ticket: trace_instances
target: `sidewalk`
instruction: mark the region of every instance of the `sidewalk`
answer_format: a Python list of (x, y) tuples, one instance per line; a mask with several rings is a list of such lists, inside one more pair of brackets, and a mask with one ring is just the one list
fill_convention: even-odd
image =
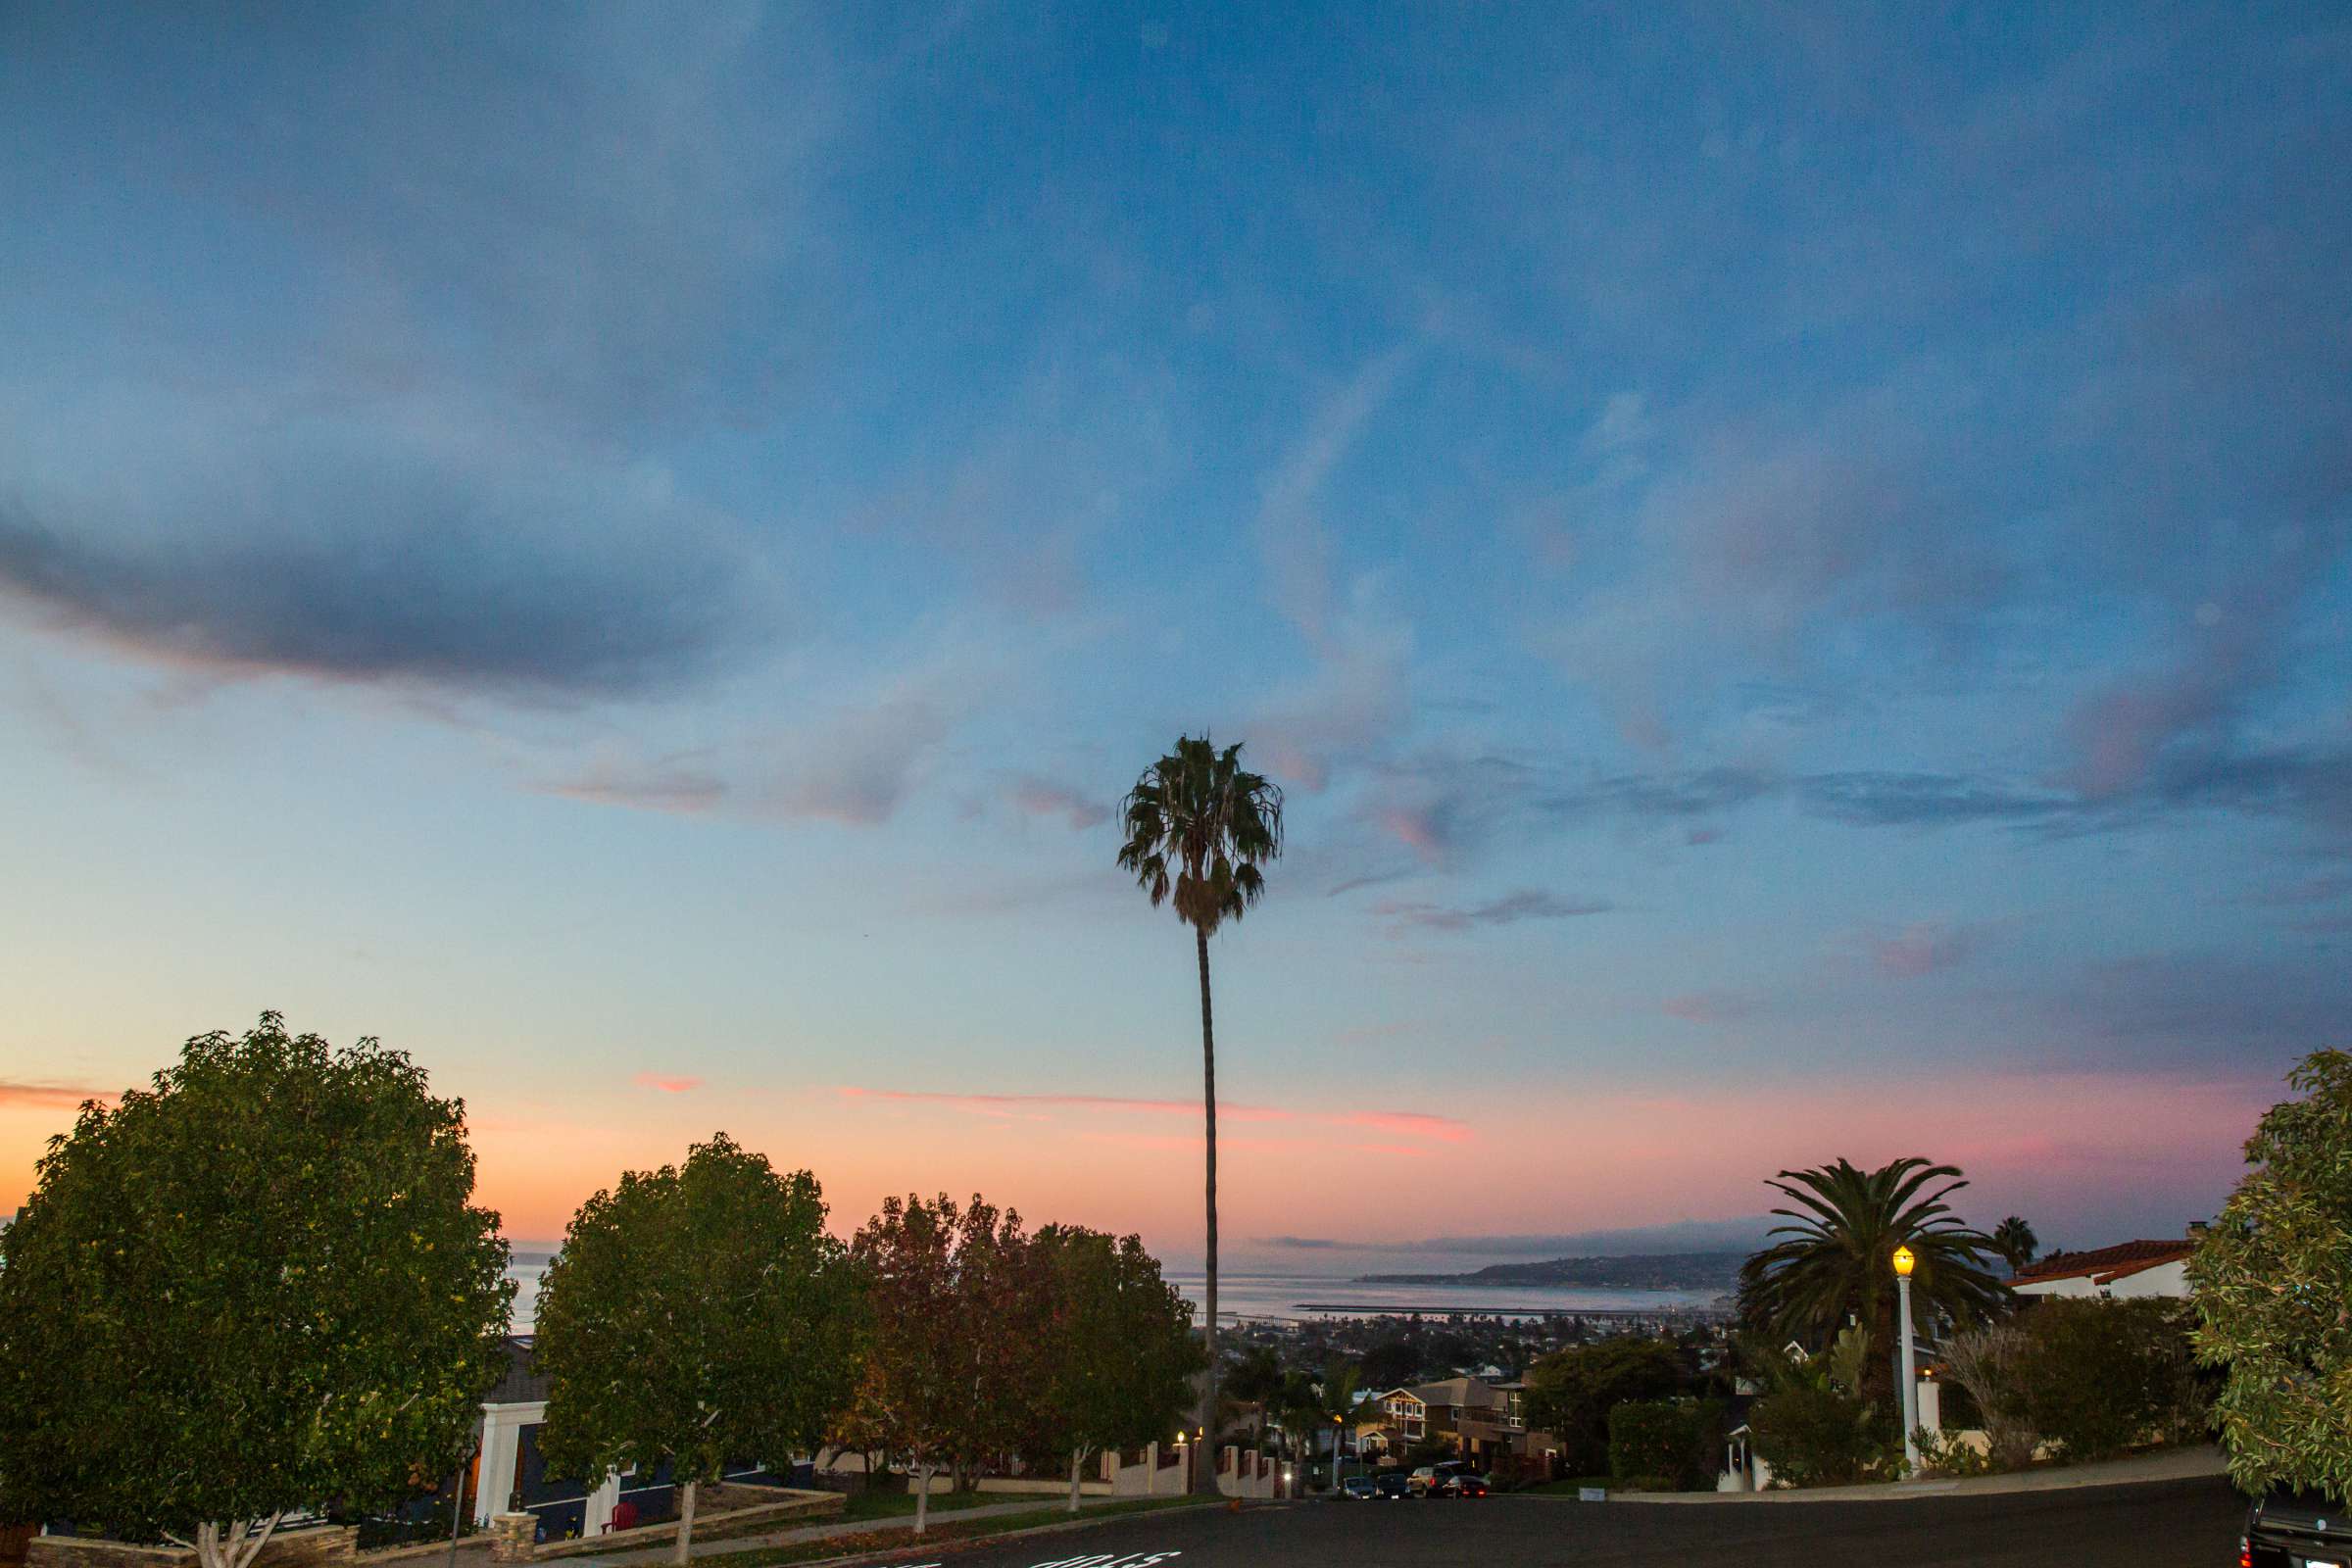
[[(905, 1531), (911, 1541), (912, 1513), (875, 1519), (835, 1521), (827, 1524), (795, 1527), (707, 1542), (696, 1540), (689, 1550), (697, 1558), (884, 1532)], [(931, 1512), (928, 1522), (933, 1526), (1066, 1506), (1066, 1494), (1019, 1494), (1004, 1502)], [(674, 1544), (664, 1544), (610, 1553), (582, 1553), (556, 1559), (551, 1568), (636, 1568), (671, 1562), (675, 1553)], [(1102, 1504), (1136, 1500), (1129, 1497), (1083, 1496), (1079, 1516)]]
[(2028, 1493), (2214, 1477), (2226, 1475), (2226, 1464), (2217, 1446), (2207, 1446), (2167, 1449), (2132, 1458), (1961, 1479), (1861, 1485), (1755, 1493), (1611, 1493), (1609, 1501), (1690, 1505), (1876, 1501)]

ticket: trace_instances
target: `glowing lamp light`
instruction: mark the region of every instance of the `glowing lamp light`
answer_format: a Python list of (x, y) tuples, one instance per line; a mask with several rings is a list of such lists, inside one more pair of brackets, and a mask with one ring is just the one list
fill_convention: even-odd
[(1892, 1265), (1897, 1277), (1907, 1278), (1912, 1274), (1915, 1266), (1915, 1256), (1907, 1246), (1898, 1246), (1892, 1255)]

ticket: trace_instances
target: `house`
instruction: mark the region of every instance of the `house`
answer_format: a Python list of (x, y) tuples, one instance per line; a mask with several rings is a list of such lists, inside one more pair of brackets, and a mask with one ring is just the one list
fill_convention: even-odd
[(2179, 1241), (2137, 1240), (2087, 1251), (2056, 1252), (2019, 1270), (2008, 1284), (2020, 1297), (2129, 1298), (2185, 1298), (2191, 1295), (2185, 1266), (2199, 1240), (2194, 1234)]
[(1358, 1452), (1368, 1457), (1377, 1454), (1395, 1459), (1429, 1436), (1429, 1412), (1427, 1402), (1413, 1390), (1402, 1386), (1362, 1398), (1356, 1406), (1354, 1427)]

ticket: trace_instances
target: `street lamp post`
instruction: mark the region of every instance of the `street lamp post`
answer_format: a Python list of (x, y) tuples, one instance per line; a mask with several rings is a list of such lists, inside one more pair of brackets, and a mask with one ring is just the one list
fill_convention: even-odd
[(1911, 1302), (1911, 1276), (1917, 1259), (1907, 1246), (1898, 1246), (1892, 1255), (1892, 1265), (1897, 1278), (1899, 1330), (1901, 1351), (1900, 1372), (1904, 1449), (1908, 1471), (1915, 1474), (1919, 1468), (1920, 1458), (1916, 1436), (1918, 1420), (1915, 1355)]

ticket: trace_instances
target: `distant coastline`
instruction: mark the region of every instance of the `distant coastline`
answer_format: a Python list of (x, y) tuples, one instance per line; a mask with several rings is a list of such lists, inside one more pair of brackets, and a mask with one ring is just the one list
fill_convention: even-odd
[(1370, 1274), (1357, 1276), (1355, 1283), (1444, 1289), (1521, 1289), (1532, 1286), (1648, 1291), (1728, 1291), (1735, 1285), (1744, 1254), (1734, 1250), (1670, 1254), (1566, 1257), (1528, 1263), (1494, 1264), (1469, 1273), (1440, 1274)]

